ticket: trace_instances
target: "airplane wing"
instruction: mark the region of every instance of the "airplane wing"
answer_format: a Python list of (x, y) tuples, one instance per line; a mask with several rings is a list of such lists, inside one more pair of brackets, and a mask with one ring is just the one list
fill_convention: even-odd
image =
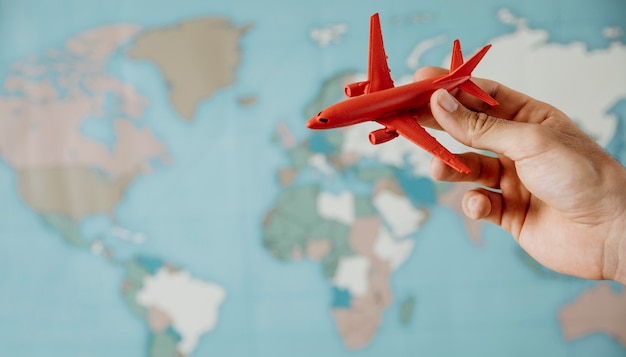
[(442, 160), (448, 165), (458, 171), (466, 174), (471, 172), (471, 169), (451, 153), (432, 136), (416, 121), (414, 117), (408, 114), (404, 114), (396, 116), (388, 117), (382, 119), (375, 120), (386, 128), (384, 130), (388, 135), (395, 133), (401, 135), (415, 144)]
[(390, 75), (390, 70), (387, 63), (387, 56), (385, 52), (380, 24), (379, 14), (377, 13), (371, 16), (370, 23), (369, 59), (368, 66), (368, 78), (369, 84), (367, 93), (378, 91), (395, 87)]

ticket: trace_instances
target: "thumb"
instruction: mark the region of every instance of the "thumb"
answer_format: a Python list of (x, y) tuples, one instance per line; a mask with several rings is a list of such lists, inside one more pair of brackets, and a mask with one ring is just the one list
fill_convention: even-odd
[(520, 123), (490, 116), (485, 113), (472, 111), (465, 107), (445, 89), (439, 89), (432, 95), (430, 103), (431, 111), (435, 119), (447, 133), (463, 144), (476, 149), (490, 151), (511, 157), (509, 151), (518, 147), (525, 135), (520, 132), (529, 129), (528, 123)]

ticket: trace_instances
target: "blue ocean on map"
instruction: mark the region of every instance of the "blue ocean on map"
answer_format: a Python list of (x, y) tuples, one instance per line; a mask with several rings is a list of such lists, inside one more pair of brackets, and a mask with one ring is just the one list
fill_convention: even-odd
[[(478, 225), (476, 237), (461, 214), (444, 200), (453, 187), (433, 182), (426, 174), (428, 161), (413, 161), (408, 151), (395, 166), (381, 156), (340, 152), (344, 134), (312, 132), (305, 127), (307, 108), (332, 103), (343, 98), (325, 94), (347, 74), (366, 73), (370, 15), (379, 12), (391, 76), (398, 82), (416, 72), (407, 59), (421, 43), (420, 66), (445, 64), (453, 39), (460, 38), (466, 57), (486, 44), (520, 30), (501, 18), (507, 13), (533, 30), (547, 31), (549, 45), (584, 44), (587, 53), (614, 49), (605, 55), (626, 58), (626, 4), (622, 1), (432, 1), (232, 1), (4, 1), (0, 0), (0, 108), (18, 102), (34, 108), (32, 113), (0, 110), (0, 146), (0, 356), (497, 356), (622, 356), (626, 354), (626, 324), (619, 335), (599, 329), (571, 337), (562, 310), (581, 301), (581, 296), (607, 284), (618, 297), (626, 293), (620, 284), (579, 279), (549, 271), (524, 253), (507, 232), (491, 224)], [(113, 45), (102, 69), (88, 62), (64, 83), (63, 74), (50, 74), (57, 99), (33, 97), (27, 88), (37, 88), (49, 78), (37, 71), (56, 71), (58, 58), (78, 58), (67, 41), (104, 27), (114, 28), (107, 38), (84, 42), (88, 60)], [(214, 72), (233, 70), (233, 80), (196, 101), (191, 118), (185, 118), (173, 94), (185, 85), (175, 81), (190, 63), (200, 68), (215, 66)], [(236, 61), (226, 64), (210, 35), (183, 38), (195, 43), (194, 51), (179, 53), (167, 48), (170, 34), (187, 31), (184, 25), (205, 19), (225, 19), (216, 29), (233, 32)], [(397, 244), (398, 264), (381, 265), (357, 252), (377, 246), (357, 247), (351, 237), (358, 228), (365, 236), (372, 221)], [(617, 128), (604, 147), (624, 163), (625, 86), (611, 108)], [(75, 94), (91, 109), (78, 123), (40, 108), (70, 102)], [(37, 132), (48, 129), (55, 132), (40, 161), (28, 150), (14, 151), (9, 144), (39, 147)], [(388, 211), (420, 218), (408, 232), (382, 214)], [(142, 58), (132, 57), (145, 35), (164, 41)], [(388, 272), (382, 282), (362, 281), (361, 267)], [(19, 121), (42, 120), (23, 132), (11, 131)], [(23, 179), (38, 171), (41, 190)], [(71, 145), (72, 153), (56, 157), (56, 146)], [(311, 34), (318, 29), (327, 29), (328, 42)], [(195, 61), (196, 50), (218, 60)], [(107, 88), (101, 101), (95, 82)], [(84, 147), (85, 142), (104, 149), (91, 157), (94, 146)], [(31, 83), (15, 91), (12, 83)], [(67, 107), (70, 114), (83, 107)]]

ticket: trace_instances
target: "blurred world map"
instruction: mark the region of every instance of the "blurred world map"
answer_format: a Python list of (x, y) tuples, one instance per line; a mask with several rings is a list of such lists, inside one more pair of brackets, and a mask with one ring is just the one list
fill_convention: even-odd
[[(432, 182), (428, 175), (430, 155), (401, 138), (379, 146), (370, 145), (366, 134), (377, 126), (365, 125), (320, 132), (306, 130), (305, 121), (324, 107), (342, 99), (344, 85), (365, 78), (370, 15), (379, 11), (391, 72), (396, 84), (410, 83), (414, 71), (424, 65), (448, 66), (452, 40), (460, 38), (466, 57), (487, 43), (494, 45), (473, 75), (493, 79), (561, 108), (620, 162), (626, 163), (626, 4), (623, 0), (582, 1), (411, 1), (365, 2), (353, 0), (304, 2), (284, 1), (72, 1), (0, 0), (0, 356), (626, 356), (626, 290), (619, 284), (583, 280), (557, 274), (537, 264), (499, 227), (465, 219), (458, 206), (468, 185)], [(442, 133), (434, 133), (453, 153), (467, 150)]]

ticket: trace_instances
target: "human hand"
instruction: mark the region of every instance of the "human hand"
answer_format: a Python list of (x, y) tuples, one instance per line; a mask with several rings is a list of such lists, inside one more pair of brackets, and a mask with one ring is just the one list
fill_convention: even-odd
[[(466, 192), (462, 202), (463, 209), (468, 218), (489, 220), (510, 232), (521, 247), (543, 265), (559, 272), (589, 279), (611, 279), (626, 284), (626, 170), (574, 124), (572, 120), (556, 108), (492, 81), (481, 79), (472, 80), (499, 102), (499, 106), (491, 107), (465, 92), (452, 92), (456, 98), (443, 89), (432, 94), (429, 110), (419, 111), (419, 120), (422, 125), (444, 130), (457, 140), (470, 147), (495, 153), (497, 157), (468, 152), (457, 156), (473, 170), (469, 175), (458, 173), (436, 158), (431, 163), (431, 176), (436, 180), (474, 182), (483, 186)], [(420, 70), (414, 76), (416, 80), (443, 74), (448, 70), (428, 67)]]

